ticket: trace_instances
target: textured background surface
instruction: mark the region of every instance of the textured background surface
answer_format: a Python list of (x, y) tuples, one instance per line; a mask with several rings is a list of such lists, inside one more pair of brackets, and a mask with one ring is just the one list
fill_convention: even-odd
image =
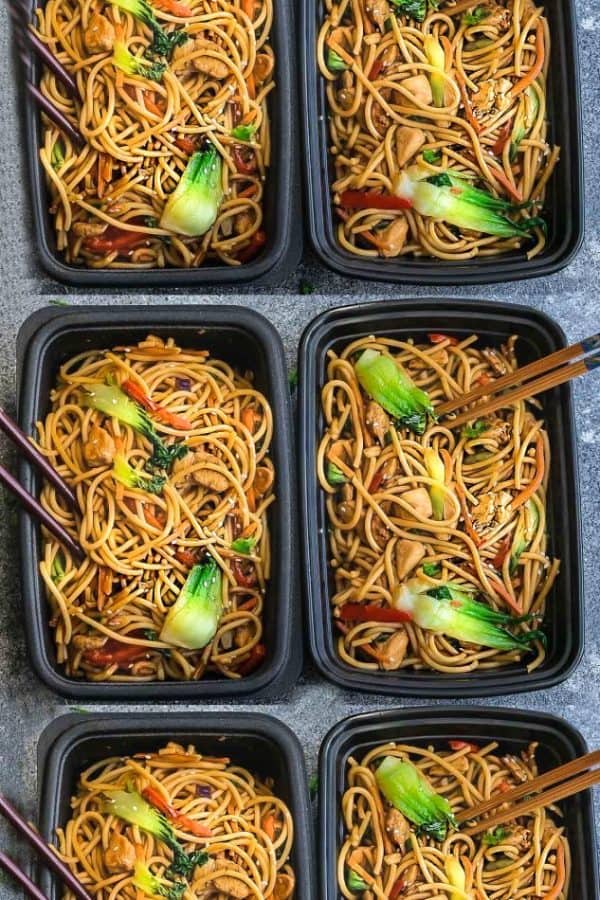
[[(464, 289), (395, 289), (390, 286), (346, 281), (322, 268), (308, 251), (299, 269), (275, 290), (246, 289), (239, 301), (265, 314), (280, 329), (292, 367), (301, 331), (314, 315), (331, 306), (402, 296), (470, 296), (525, 303), (556, 317), (571, 341), (596, 332), (600, 323), (600, 190), (600, 94), (597, 87), (600, 62), (600, 24), (597, 0), (578, 0), (582, 73), (586, 174), (587, 234), (585, 245), (573, 264), (555, 277), (518, 284)], [(0, 6), (0, 120), (3, 135), (0, 171), (0, 271), (1, 281), (0, 358), (0, 404), (12, 410), (14, 402), (14, 349), (17, 330), (29, 313), (57, 298), (83, 304), (97, 302), (139, 303), (219, 303), (232, 302), (232, 294), (213, 293), (193, 296), (182, 294), (79, 294), (48, 279), (38, 266), (31, 245), (31, 224), (24, 163), (19, 149), (24, 141), (17, 114), (21, 98), (15, 91), (15, 69), (4, 6)], [(72, 708), (45, 689), (28, 669), (21, 623), (14, 513), (0, 494), (0, 765), (0, 790), (10, 795), (29, 816), (34, 814), (36, 793), (35, 758), (38, 736), (49, 721)], [(580, 729), (591, 746), (600, 748), (600, 574), (598, 565), (600, 525), (599, 382), (597, 375), (575, 384), (582, 500), (587, 618), (586, 657), (575, 674), (565, 684), (551, 691), (496, 699), (493, 704), (550, 711), (564, 716)], [(395, 705), (385, 698), (352, 696), (327, 684), (309, 668), (294, 692), (280, 702), (252, 707), (276, 715), (294, 728), (304, 746), (309, 767), (314, 769), (319, 745), (327, 730), (342, 716)], [(0, 440), (0, 461), (13, 465), (12, 450)], [(0, 896), (9, 900), (21, 896), (6, 883), (0, 884)], [(12, 849), (13, 842), (0, 825), (0, 847)], [(314, 293), (305, 297), (298, 293), (301, 280), (313, 285)], [(412, 701), (402, 701), (397, 705), (410, 706)]]

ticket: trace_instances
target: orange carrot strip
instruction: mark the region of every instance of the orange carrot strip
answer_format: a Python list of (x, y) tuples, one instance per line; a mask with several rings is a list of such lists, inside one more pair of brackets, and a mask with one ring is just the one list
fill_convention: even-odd
[(529, 72), (513, 85), (510, 92), (511, 96), (514, 97), (521, 93), (537, 78), (541, 71), (544, 63), (545, 57), (544, 35), (543, 24), (539, 18), (536, 27), (536, 60)]
[(475, 117), (467, 91), (465, 81), (458, 71), (455, 76), (458, 84), (467, 120), (474, 130), (478, 133), (481, 131), (481, 126)]
[(523, 198), (521, 193), (513, 184), (502, 169), (487, 160), (488, 166), (494, 177), (505, 189), (510, 196), (518, 203), (522, 202)]
[(276, 823), (275, 816), (271, 813), (264, 817), (261, 823), (263, 829), (271, 841), (274, 841), (275, 835), (275, 829)]
[(535, 454), (536, 466), (536, 474), (527, 487), (520, 492), (513, 500), (511, 504), (512, 509), (515, 510), (525, 503), (535, 492), (541, 484), (545, 473), (545, 465), (543, 439), (539, 432), (536, 439), (536, 450)]
[(554, 886), (550, 892), (545, 895), (545, 900), (557, 900), (565, 884), (566, 874), (564, 848), (562, 843), (559, 839), (556, 856), (557, 879)]

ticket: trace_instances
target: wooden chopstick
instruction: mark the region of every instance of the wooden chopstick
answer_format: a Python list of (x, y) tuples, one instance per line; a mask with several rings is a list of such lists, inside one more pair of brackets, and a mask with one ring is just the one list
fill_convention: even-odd
[(0, 428), (27, 459), (39, 469), (43, 475), (67, 501), (72, 507), (76, 507), (77, 503), (75, 494), (46, 458), (29, 439), (4, 409), (0, 406)]
[[(600, 750), (596, 750), (523, 783), (508, 792), (497, 795), (482, 803), (459, 812), (456, 816), (457, 823), (479, 819), (480, 821), (466, 829), (461, 829), (461, 833), (471, 836), (541, 807), (549, 805), (588, 788), (600, 781), (600, 768), (593, 768), (600, 764)], [(480, 818), (501, 804), (507, 807), (486, 818)], [(527, 797), (522, 803), (513, 804), (522, 797)]]
[[(569, 364), (554, 370), (533, 381), (524, 384), (512, 391), (492, 397), (485, 403), (472, 407), (447, 423), (450, 427), (454, 428), (462, 425), (519, 401), (549, 390), (574, 378), (592, 371), (600, 366), (600, 351), (580, 361)], [(487, 387), (487, 394), (493, 392), (495, 382), (491, 382)]]
[(29, 494), (16, 478), (4, 467), (0, 465), (0, 480), (14, 495), (25, 509), (32, 515), (39, 520), (44, 527), (78, 560), (84, 559), (85, 553), (81, 547), (69, 534), (60, 523), (55, 520), (36, 498)]
[(13, 860), (0, 850), (0, 868), (4, 869), (21, 887), (29, 897), (35, 900), (49, 900), (37, 886), (18, 866)]
[(481, 397), (515, 385), (527, 378), (539, 375), (552, 370), (563, 364), (600, 348), (600, 332), (581, 341), (546, 356), (490, 382), (479, 386), (468, 392), (443, 402), (436, 407), (436, 414), (441, 417), (454, 410), (468, 405)]
[[(0, 813), (31, 846), (42, 859), (45, 865), (57, 875), (61, 881), (75, 896), (79, 900), (92, 900), (89, 894), (65, 864), (48, 845), (34, 828), (23, 818), (6, 798), (0, 795)], [(40, 900), (46, 900), (43, 894), (39, 894)]]

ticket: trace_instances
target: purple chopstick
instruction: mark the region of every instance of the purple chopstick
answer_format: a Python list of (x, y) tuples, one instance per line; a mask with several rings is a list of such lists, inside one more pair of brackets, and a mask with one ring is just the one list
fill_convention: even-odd
[(40, 471), (46, 480), (51, 483), (73, 508), (77, 505), (75, 494), (45, 457), (40, 452), (25, 434), (0, 406), (0, 428), (20, 450)]
[(0, 850), (0, 866), (21, 886), (28, 896), (34, 900), (49, 900), (46, 896), (17, 865), (13, 860)]
[(60, 81), (65, 85), (71, 96), (75, 97), (79, 95), (76, 82), (70, 74), (57, 59), (48, 48), (29, 27), (25, 31), (26, 38), (39, 58), (47, 68), (51, 70)]
[(76, 559), (81, 560), (85, 555), (81, 547), (41, 504), (36, 498), (32, 497), (11, 473), (0, 465), (0, 481), (14, 494), (25, 509), (40, 521), (49, 532), (53, 534), (56, 538)]
[(40, 108), (51, 121), (77, 146), (82, 146), (85, 142), (81, 134), (71, 124), (61, 111), (55, 108), (49, 99), (43, 95), (41, 91), (32, 83), (28, 81), (27, 88)]
[[(0, 794), (0, 814), (14, 827), (17, 832), (29, 842), (36, 852), (43, 860), (47, 867), (53, 871), (67, 888), (80, 900), (93, 900), (70, 870), (49, 847), (43, 839), (31, 825), (24, 820), (8, 800)], [(39, 894), (41, 900), (46, 900), (43, 894)]]

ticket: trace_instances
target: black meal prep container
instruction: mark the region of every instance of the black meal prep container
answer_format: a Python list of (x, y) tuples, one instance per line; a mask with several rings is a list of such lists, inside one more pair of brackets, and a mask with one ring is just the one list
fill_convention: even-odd
[[(136, 290), (182, 288), (198, 291), (208, 285), (243, 285), (253, 282), (268, 283), (281, 280), (294, 270), (300, 259), (303, 243), (299, 162), (295, 151), (298, 139), (295, 29), (295, 11), (291, 0), (280, 0), (273, 21), (271, 41), (276, 55), (276, 86), (269, 99), (272, 153), (264, 193), (264, 226), (268, 236), (266, 248), (256, 259), (239, 266), (231, 266), (214, 264), (194, 269), (178, 269), (174, 268), (139, 270), (87, 268), (66, 263), (61, 252), (57, 250), (51, 217), (48, 212), (49, 200), (44, 171), (39, 161), (42, 132), (40, 113), (29, 92), (24, 92), (26, 152), (37, 253), (44, 269), (53, 277), (66, 284), (88, 288), (106, 288), (123, 287)], [(35, 84), (39, 81), (42, 68), (32, 51), (29, 60)], [(33, 20), (35, 4), (31, 13)]]
[(517, 280), (552, 274), (568, 264), (581, 247), (584, 231), (584, 210), (582, 132), (576, 13), (574, 0), (558, 0), (545, 6), (552, 40), (548, 88), (549, 141), (561, 146), (560, 160), (547, 188), (544, 214), (548, 225), (548, 244), (540, 255), (529, 261), (523, 250), (501, 256), (452, 262), (431, 258), (364, 258), (353, 255), (340, 246), (335, 233), (337, 220), (333, 210), (330, 187), (334, 180), (334, 171), (329, 153), (328, 110), (324, 81), (318, 69), (316, 50), (317, 37), (324, 15), (324, 0), (300, 0), (300, 81), (304, 120), (304, 160), (307, 191), (307, 215), (309, 236), (316, 251), (325, 264), (344, 276), (409, 284), (475, 284)]
[[(37, 675), (53, 690), (68, 698), (110, 701), (202, 701), (208, 698), (236, 698), (282, 695), (297, 681), (302, 665), (302, 649), (296, 635), (301, 631), (301, 616), (295, 581), (296, 561), (291, 538), (296, 516), (295, 483), (291, 436), (291, 405), (283, 347), (278, 333), (263, 316), (246, 308), (234, 306), (78, 307), (67, 309), (42, 309), (26, 320), (19, 333), (17, 351), (18, 419), (26, 434), (35, 434), (35, 422), (44, 417), (50, 405), (49, 395), (61, 363), (85, 349), (102, 349), (139, 341), (150, 333), (173, 338), (184, 346), (208, 349), (241, 371), (252, 369), (258, 386), (271, 402), (275, 425), (271, 455), (276, 469), (277, 500), (271, 508), (272, 576), (267, 589), (264, 616), (265, 642), (269, 652), (265, 663), (253, 675), (237, 680), (211, 676), (197, 682), (171, 681), (134, 684), (91, 682), (66, 677), (56, 661), (45, 592), (38, 568), (41, 551), (41, 533), (37, 522), (21, 512), (20, 521), (22, 602), (30, 660)], [(38, 496), (41, 480), (36, 470), (20, 460), (19, 479), (29, 492)]]
[[(203, 755), (228, 756), (235, 763), (264, 778), (274, 778), (274, 792), (286, 802), (294, 819), (295, 835), (291, 859), (297, 881), (297, 896), (303, 900), (316, 900), (314, 851), (308, 782), (302, 750), (297, 738), (286, 725), (269, 715), (249, 713), (221, 713), (181, 714), (172, 713), (167, 717), (157, 714), (127, 714), (66, 715), (54, 721), (41, 735), (38, 748), (39, 829), (45, 840), (54, 841), (56, 828), (65, 825), (71, 814), (70, 798), (74, 795), (81, 772), (95, 762), (114, 756), (156, 751), (171, 740), (184, 745), (193, 744)], [(43, 869), (40, 885), (48, 900), (60, 900), (63, 892), (54, 876)]]
[[(464, 739), (482, 744), (497, 740), (503, 752), (518, 753), (534, 741), (540, 742), (536, 756), (541, 773), (587, 753), (587, 747), (582, 735), (563, 718), (535, 711), (486, 707), (451, 707), (437, 706), (402, 710), (392, 709), (349, 717), (340, 722), (329, 733), (321, 746), (319, 780), (319, 863), (321, 900), (337, 900), (340, 895), (337, 885), (336, 871), (337, 855), (343, 840), (343, 822), (341, 812), (341, 801), (345, 788), (346, 765), (349, 757), (359, 758), (376, 746), (390, 742), (407, 743), (424, 747), (430, 745), (445, 748), (449, 739)], [(592, 790), (587, 790), (560, 803), (572, 853), (571, 885), (568, 896), (575, 900), (596, 900), (600, 895)]]
[(550, 595), (544, 626), (548, 639), (547, 657), (542, 666), (529, 675), (522, 664), (499, 669), (453, 676), (429, 671), (363, 672), (344, 663), (338, 656), (329, 601), (332, 584), (329, 567), (328, 526), (324, 495), (316, 476), (316, 456), (323, 426), (319, 395), (325, 380), (327, 351), (338, 351), (355, 339), (373, 334), (426, 340), (427, 332), (441, 332), (461, 337), (478, 332), (484, 345), (500, 345), (510, 334), (518, 334), (517, 353), (522, 365), (567, 345), (565, 336), (558, 324), (541, 312), (523, 306), (457, 299), (394, 301), (345, 307), (324, 313), (313, 320), (303, 334), (299, 354), (299, 470), (301, 525), (305, 536), (303, 568), (311, 653), (319, 669), (327, 678), (352, 691), (367, 691), (406, 697), (484, 697), (553, 687), (569, 676), (582, 658), (584, 635), (581, 529), (575, 429), (571, 389), (568, 383), (542, 396), (543, 412), (552, 450), (548, 514), (549, 552), (561, 559), (560, 573)]

